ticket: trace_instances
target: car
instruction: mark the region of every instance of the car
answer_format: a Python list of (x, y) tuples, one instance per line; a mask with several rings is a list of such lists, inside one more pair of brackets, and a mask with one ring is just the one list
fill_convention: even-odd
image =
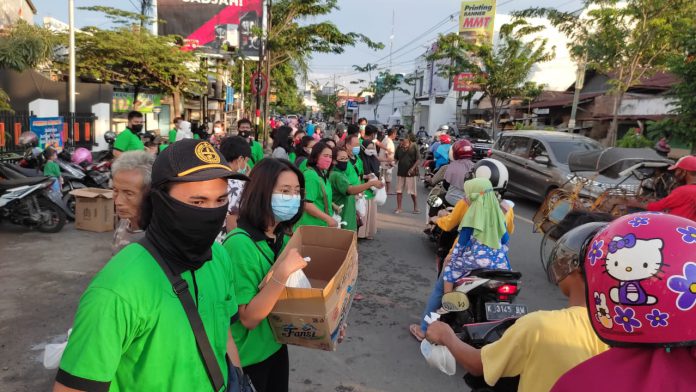
[(474, 151), (474, 155), (473, 159), (474, 161), (488, 157), (492, 148), (494, 142), (486, 130), (482, 128), (473, 126), (466, 126), (458, 130), (454, 136), (458, 139), (466, 139), (472, 144)]
[(498, 137), (491, 151), (491, 157), (500, 161), (505, 165), (509, 172), (509, 182), (506, 190), (524, 197), (538, 201), (543, 201), (552, 190), (563, 187), (571, 187), (570, 180), (574, 175), (568, 167), (568, 157), (572, 152), (603, 150), (602, 145), (595, 140), (579, 135), (552, 131), (510, 131), (502, 132)]

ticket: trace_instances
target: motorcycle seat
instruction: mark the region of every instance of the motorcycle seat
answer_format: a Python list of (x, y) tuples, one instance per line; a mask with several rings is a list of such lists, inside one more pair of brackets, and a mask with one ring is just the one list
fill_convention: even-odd
[(0, 180), (0, 190), (6, 190), (22, 186), (29, 186), (39, 184), (45, 182), (49, 177), (26, 177), (28, 178), (5, 180)]
[(470, 272), (469, 276), (475, 276), (481, 278), (487, 279), (504, 280), (519, 280), (522, 275), (520, 272), (508, 270), (500, 269), (486, 269), (483, 268), (479, 269), (475, 269)]

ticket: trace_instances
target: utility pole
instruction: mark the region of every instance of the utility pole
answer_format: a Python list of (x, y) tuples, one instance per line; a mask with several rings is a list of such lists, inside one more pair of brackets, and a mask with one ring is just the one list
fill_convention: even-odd
[[(264, 135), (266, 135), (266, 129), (267, 123), (266, 119), (270, 117), (269, 113), (271, 88), (271, 53), (270, 46), (267, 46), (266, 55), (266, 69), (267, 87), (264, 99), (265, 103), (264, 113), (263, 120), (264, 118), (263, 125)], [(270, 37), (270, 33), (272, 25), (272, 0), (268, 0), (267, 9), (267, 41)]]
[(245, 117), (245, 94), (244, 90), (245, 80), (245, 64), (244, 59), (242, 56), (241, 72), (240, 93), (240, 101), (241, 115), (238, 116), (238, 120)]
[(69, 92), (68, 90), (69, 98), (68, 133), (68, 140), (72, 145), (74, 138), (74, 121), (76, 109), (75, 104), (76, 82), (76, 67), (75, 48), (74, 5), (74, 0), (68, 0), (69, 12)]
[[(395, 9), (393, 9), (392, 20), (392, 29), (390, 39), (390, 43), (389, 66), (389, 73), (393, 75), (392, 68), (392, 63), (393, 41), (394, 37), (395, 19)], [(392, 115), (394, 111), (395, 92), (396, 91), (392, 90), (392, 98), (390, 116)]]
[(586, 52), (578, 66), (573, 101), (572, 105), (571, 114), (568, 124), (568, 128), (571, 130), (575, 128), (576, 124), (576, 118), (580, 95), (581, 91), (584, 86), (584, 79), (585, 75), (587, 58)]

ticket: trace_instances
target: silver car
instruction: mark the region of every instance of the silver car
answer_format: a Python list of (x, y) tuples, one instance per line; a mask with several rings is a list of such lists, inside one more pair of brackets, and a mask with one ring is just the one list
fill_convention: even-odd
[(569, 181), (574, 175), (568, 167), (568, 158), (571, 153), (578, 151), (589, 151), (600, 150), (604, 148), (597, 141), (583, 136), (555, 131), (509, 131), (501, 133), (493, 147), (491, 157), (500, 161), (507, 167), (509, 174), (508, 190), (522, 196), (539, 201), (543, 201), (548, 193), (554, 189), (570, 185)]

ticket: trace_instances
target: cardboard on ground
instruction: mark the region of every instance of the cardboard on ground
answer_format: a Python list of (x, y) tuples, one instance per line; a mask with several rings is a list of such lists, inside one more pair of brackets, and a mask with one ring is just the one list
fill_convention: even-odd
[(81, 189), (75, 189), (69, 193), (76, 197), (75, 218), (75, 226), (77, 229), (96, 232), (106, 232), (114, 230), (115, 215), (114, 208), (113, 191), (108, 189), (94, 188), (83, 188)]

